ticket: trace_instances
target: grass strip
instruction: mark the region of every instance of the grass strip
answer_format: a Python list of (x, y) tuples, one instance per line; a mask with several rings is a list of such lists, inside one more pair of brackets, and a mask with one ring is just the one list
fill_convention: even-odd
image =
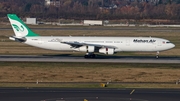
[[(43, 63), (31, 62), (0, 62), (0, 86), (3, 87), (58, 87), (75, 87), (75, 88), (79, 86), (82, 87), (90, 87), (94, 88), (99, 87), (99, 84), (94, 84), (91, 82), (116, 82), (107, 86), (112, 88), (133, 87), (141, 87), (140, 84), (143, 87), (155, 87), (159, 88), (164, 87), (178, 87), (180, 86), (174, 84), (178, 81), (180, 76), (179, 72), (180, 72), (179, 64), (142, 64), (134, 63), (130, 64), (126, 63), (49, 63), (41, 62)], [(131, 84), (116, 84), (119, 82), (124, 83), (128, 82), (132, 82), (133, 83)], [(64, 84), (64, 82), (73, 82), (68, 84)], [(153, 84), (153, 82), (160, 83), (158, 84)], [(40, 82), (37, 86), (37, 81)], [(169, 82), (168, 84), (163, 82)], [(58, 84), (54, 82), (59, 82)], [(134, 81), (135, 84), (133, 84)], [(31, 82), (33, 83), (28, 83)]]

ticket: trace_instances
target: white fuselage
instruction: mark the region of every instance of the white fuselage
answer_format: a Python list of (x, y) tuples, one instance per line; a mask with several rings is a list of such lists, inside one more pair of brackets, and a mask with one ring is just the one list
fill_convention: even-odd
[[(160, 38), (148, 37), (90, 37), (86, 36), (82, 37), (77, 36), (73, 37), (69, 36), (68, 37), (62, 36), (39, 36), (37, 37), (26, 37), (27, 40), (26, 40), (25, 44), (45, 49), (53, 50), (66, 51), (72, 51), (74, 50), (71, 45), (66, 44), (60, 42), (76, 42), (89, 44), (100, 45), (105, 45), (112, 46), (116, 47), (114, 51), (114, 52), (129, 51), (142, 51), (147, 52), (162, 51), (170, 49), (176, 46), (174, 44), (169, 42), (169, 40), (164, 39)], [(59, 41), (60, 39), (61, 41)]]

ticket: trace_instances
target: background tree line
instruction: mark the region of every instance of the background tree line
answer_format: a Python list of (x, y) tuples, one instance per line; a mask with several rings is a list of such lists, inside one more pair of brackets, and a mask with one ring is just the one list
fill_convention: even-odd
[(40, 18), (49, 19), (55, 19), (59, 18), (70, 19), (104, 19), (108, 20), (117, 19), (115, 20), (122, 19), (133, 19), (137, 20), (144, 19), (162, 19), (175, 20), (179, 20), (180, 16), (180, 0), (157, 0), (157, 2), (151, 2), (151, 0), (144, 1), (138, 0), (60, 0), (60, 5), (58, 6), (51, 5), (49, 6), (45, 6), (45, 0), (0, 0), (0, 17), (5, 17), (7, 13), (15, 13), (19, 15), (20, 16), (27, 16)]

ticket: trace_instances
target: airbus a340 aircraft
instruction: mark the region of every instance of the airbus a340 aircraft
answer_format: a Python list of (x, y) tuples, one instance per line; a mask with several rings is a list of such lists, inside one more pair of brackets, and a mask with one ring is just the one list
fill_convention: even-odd
[(8, 14), (8, 17), (15, 34), (15, 36), (13, 36), (9, 37), (9, 39), (27, 44), (33, 46), (45, 49), (61, 51), (75, 51), (86, 52), (85, 58), (94, 58), (96, 52), (102, 53), (106, 54), (111, 55), (117, 52), (127, 52), (125, 51), (132, 52), (157, 52), (157, 54), (156, 58), (158, 58), (159, 51), (162, 51), (170, 49), (176, 46), (168, 40), (160, 38), (150, 37), (96, 37), (78, 36), (74, 37), (70, 36), (40, 36), (32, 31), (24, 24), (22, 20), (21, 20), (14, 14)]

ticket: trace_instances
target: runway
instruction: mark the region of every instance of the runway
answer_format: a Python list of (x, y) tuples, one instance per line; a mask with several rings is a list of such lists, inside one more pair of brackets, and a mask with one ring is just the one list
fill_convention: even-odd
[(93, 59), (84, 59), (84, 57), (82, 56), (77, 56), (61, 55), (56, 56), (50, 55), (43, 56), (29, 55), (0, 55), (0, 61), (3, 62), (81, 62), (98, 63), (180, 63), (180, 57), (161, 57), (158, 59), (152, 56), (97, 56), (97, 58)]
[(178, 88), (177, 90), (173, 89), (108, 89), (104, 88), (100, 89), (82, 89), (84, 88), (79, 89), (67, 88), (69, 89), (63, 88), (0, 88), (0, 101), (179, 101), (180, 97), (180, 91)]

